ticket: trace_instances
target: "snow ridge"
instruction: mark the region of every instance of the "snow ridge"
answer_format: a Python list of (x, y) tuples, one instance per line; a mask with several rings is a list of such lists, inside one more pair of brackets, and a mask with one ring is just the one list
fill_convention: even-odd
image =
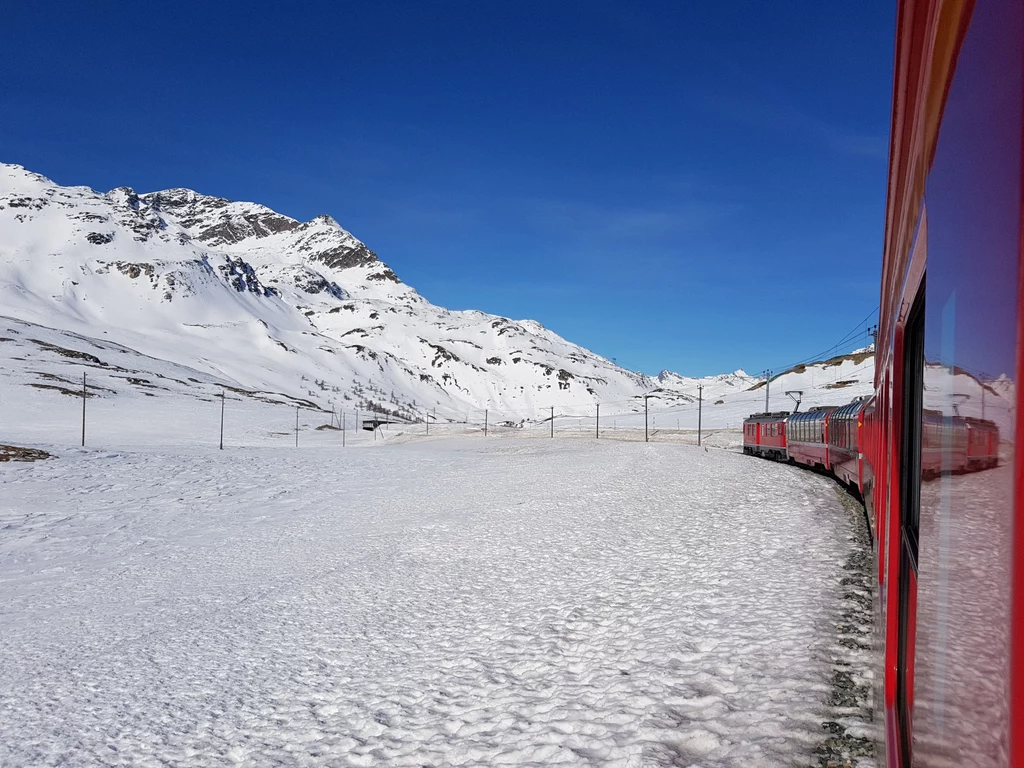
[(554, 406), (581, 406), (601, 401), (628, 399), (655, 387), (653, 379), (630, 371), (565, 340), (533, 321), (517, 321), (476, 311), (450, 311), (427, 302), (368, 247), (326, 214), (303, 223), (257, 203), (231, 201), (180, 188), (140, 194), (126, 186), (103, 193), (84, 187), (63, 187), (18, 165), (0, 164), (0, 303), (8, 317), (123, 345), (146, 355), (193, 368), (240, 385), (305, 397), (323, 405), (344, 400), (372, 402), (412, 417), (429, 409), (457, 412), (469, 407), (517, 410)]

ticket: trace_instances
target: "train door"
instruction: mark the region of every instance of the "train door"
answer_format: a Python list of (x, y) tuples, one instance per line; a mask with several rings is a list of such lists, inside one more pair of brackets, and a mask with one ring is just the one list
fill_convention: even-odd
[(854, 416), (855, 420), (853, 428), (854, 432), (853, 447), (856, 458), (857, 476), (857, 486), (862, 498), (865, 498), (865, 480), (863, 467), (865, 452), (867, 449), (865, 442), (865, 433), (864, 426), (867, 415), (868, 406), (866, 401), (856, 412)]
[(921, 452), (924, 381), (924, 280), (905, 326), (903, 350), (903, 375), (901, 399), (903, 424), (899, 449), (901, 467), (899, 493), (898, 590), (896, 697), (897, 722), (903, 765), (910, 766), (912, 745), (911, 732), (913, 708), (913, 681), (915, 645), (919, 523), (920, 519), (922, 460)]
[(831, 469), (830, 458), (829, 433), (831, 418), (834, 411), (824, 413), (822, 421), (822, 439), (824, 454), (824, 469), (827, 470)]
[(881, 442), (879, 451), (881, 471), (880, 476), (881, 480), (879, 488), (875, 495), (877, 515), (876, 526), (879, 532), (877, 539), (877, 582), (879, 586), (881, 600), (880, 609), (880, 627), (884, 628), (887, 624), (886, 608), (887, 603), (883, 596), (887, 586), (886, 577), (887, 573), (886, 569), (888, 550), (888, 530), (889, 511), (892, 505), (891, 493), (892, 483), (892, 415), (891, 370), (887, 366), (882, 387), (882, 417), (878, 435)]

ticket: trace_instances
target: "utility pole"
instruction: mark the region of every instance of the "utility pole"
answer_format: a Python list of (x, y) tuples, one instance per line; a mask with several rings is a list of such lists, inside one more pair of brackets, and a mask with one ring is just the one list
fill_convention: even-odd
[(430, 417), (430, 413), (426, 413), (424, 419), (426, 427), (426, 436), (429, 436)]
[(345, 413), (343, 409), (341, 412), (341, 426), (343, 434), (343, 447), (346, 447), (346, 422)]
[(765, 413), (770, 412), (769, 405), (769, 394), (770, 382), (773, 372), (767, 369), (764, 371), (765, 381), (765, 387), (766, 391), (765, 395), (766, 399), (765, 406)]
[(552, 439), (554, 436), (554, 410), (552, 405), (551, 410), (550, 436)]
[(648, 419), (648, 402), (650, 395), (644, 395), (645, 413), (645, 442), (649, 442)]
[(296, 412), (295, 435), (295, 447), (298, 448), (299, 440), (298, 436), (299, 428), (299, 406), (296, 406)]
[(360, 421), (360, 412), (359, 408), (356, 408), (355, 413), (356, 417), (355, 424), (357, 430), (357, 434), (361, 426)]
[(83, 372), (82, 404), (82, 429), (81, 444), (83, 448), (85, 446), (86, 432), (86, 399), (87, 395), (86, 390), (86, 373)]
[(220, 418), (220, 432), (219, 449), (223, 450), (224, 417), (225, 411), (225, 391), (223, 385), (222, 388), (221, 396), (222, 404)]
[(985, 379), (991, 381), (992, 379), (991, 375), (983, 371), (978, 373), (977, 380), (981, 387), (981, 401), (982, 419), (986, 419), (986, 390)]
[(698, 447), (701, 447), (702, 415), (702, 393), (703, 385), (698, 385)]
[(484, 437), (486, 437), (488, 432), (488, 413), (489, 413), (488, 409), (485, 409)]
[(596, 409), (597, 409), (596, 424), (596, 438), (599, 439), (600, 437), (600, 404), (597, 404)]

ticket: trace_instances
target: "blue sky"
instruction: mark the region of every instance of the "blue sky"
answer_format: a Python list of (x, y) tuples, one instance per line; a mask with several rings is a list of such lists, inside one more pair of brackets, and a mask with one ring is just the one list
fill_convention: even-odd
[(300, 220), (329, 212), (434, 303), (538, 320), (567, 338), (640, 371), (670, 369), (692, 375), (783, 366), (831, 346), (878, 306), (895, 12), (891, 2), (518, 2), (512, 3), (10, 3), (0, 25), (0, 161), (19, 163), (61, 182), (107, 189), (126, 184), (142, 192), (179, 185), (234, 199), (255, 200)]

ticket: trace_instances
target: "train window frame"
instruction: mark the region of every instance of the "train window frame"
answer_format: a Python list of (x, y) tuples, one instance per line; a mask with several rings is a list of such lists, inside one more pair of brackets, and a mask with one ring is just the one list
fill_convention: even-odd
[[(911, 570), (916, 580), (918, 565), (921, 496), (923, 432), (925, 303), (925, 278), (921, 284), (904, 326), (903, 340), (902, 423), (899, 451), (901, 468), (899, 493), (900, 503), (899, 516), (898, 613), (896, 699), (901, 747), (908, 765), (911, 759), (912, 678), (909, 673), (914, 640), (911, 636), (911, 596), (910, 592)], [(951, 424), (944, 418), (939, 425), (940, 430), (951, 428)]]

